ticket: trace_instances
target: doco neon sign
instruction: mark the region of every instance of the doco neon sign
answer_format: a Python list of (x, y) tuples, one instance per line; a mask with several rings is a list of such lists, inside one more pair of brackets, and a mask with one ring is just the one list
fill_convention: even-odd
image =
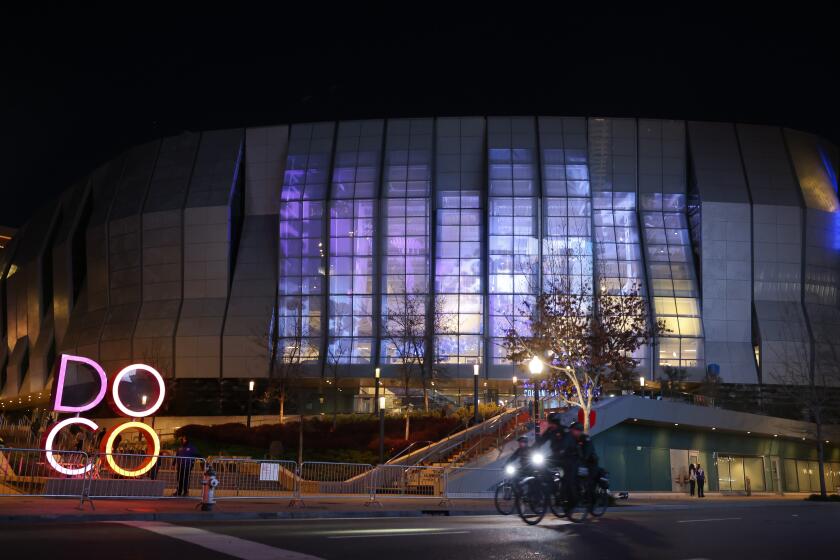
[[(109, 384), (105, 371), (99, 364), (88, 358), (64, 354), (61, 358), (60, 367), (55, 383), (53, 411), (80, 414), (94, 408), (105, 398)], [(107, 464), (117, 474), (126, 477), (138, 477), (149, 471), (154, 465), (160, 452), (160, 441), (155, 431), (144, 423), (136, 420), (124, 423), (109, 430), (103, 439), (101, 451), (104, 452)], [(162, 376), (156, 369), (144, 364), (132, 364), (120, 370), (110, 381), (110, 403), (115, 411), (123, 416), (138, 419), (153, 415), (163, 404), (165, 397), (165, 383)], [(119, 394), (119, 386), (131, 371), (142, 371), (151, 375), (159, 385), (158, 398), (150, 407), (139, 411), (132, 410), (125, 405)], [(88, 402), (79, 406), (66, 405), (62, 402), (68, 367), (70, 363), (82, 364), (92, 369), (98, 376), (99, 389), (96, 396)], [(143, 432), (147, 443), (147, 458), (142, 465), (133, 469), (125, 469), (116, 463), (113, 456), (115, 439), (123, 432), (130, 429), (137, 429)], [(58, 463), (53, 456), (53, 443), (60, 430), (76, 423), (95, 432), (100, 426), (90, 419), (78, 416), (63, 420), (52, 426), (47, 435), (44, 447), (47, 461), (53, 469), (62, 474), (70, 476), (78, 476), (86, 473), (94, 466), (90, 464), (77, 468), (69, 468)]]

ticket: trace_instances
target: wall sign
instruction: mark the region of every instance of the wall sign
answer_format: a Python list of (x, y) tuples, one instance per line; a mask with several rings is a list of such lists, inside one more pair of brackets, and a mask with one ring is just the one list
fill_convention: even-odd
[[(101, 403), (107, 393), (109, 382), (104, 369), (96, 362), (88, 358), (63, 354), (53, 390), (53, 410), (59, 412), (76, 413), (77, 414), (91, 410)], [(102, 441), (101, 450), (105, 455), (107, 466), (118, 475), (126, 477), (138, 477), (149, 471), (157, 462), (160, 451), (160, 441), (155, 431), (141, 421), (134, 420), (115, 426), (108, 431)], [(111, 397), (108, 402), (116, 413), (129, 418), (140, 419), (154, 414), (163, 404), (165, 397), (165, 383), (161, 374), (154, 368), (145, 364), (132, 364), (119, 371), (110, 381)], [(125, 382), (125, 377), (133, 371), (142, 371), (151, 375), (158, 384), (159, 391), (157, 400), (144, 410), (135, 411), (126, 406), (119, 395), (120, 384)], [(99, 388), (95, 397), (87, 403), (77, 406), (64, 404), (63, 400), (68, 366), (72, 363), (82, 364), (92, 369), (97, 376)], [(137, 429), (143, 431), (149, 457), (142, 465), (133, 469), (127, 469), (118, 465), (113, 455), (115, 439), (124, 431), (130, 429)], [(92, 431), (96, 431), (100, 427), (93, 420), (78, 416), (65, 419), (53, 425), (48, 431), (44, 447), (46, 451), (46, 460), (55, 471), (68, 476), (78, 476), (86, 473), (94, 466), (90, 464), (77, 468), (68, 468), (57, 462), (53, 455), (53, 446), (55, 438), (61, 429), (74, 424), (78, 424)]]

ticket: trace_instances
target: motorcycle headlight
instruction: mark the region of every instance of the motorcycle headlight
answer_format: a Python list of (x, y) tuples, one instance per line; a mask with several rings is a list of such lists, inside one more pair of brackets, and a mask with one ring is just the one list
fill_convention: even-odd
[(505, 472), (507, 475), (511, 475), (515, 474), (517, 468), (513, 465), (507, 465), (505, 468)]
[(545, 460), (545, 458), (543, 454), (537, 452), (532, 455), (531, 460), (533, 464), (539, 466), (543, 464)]

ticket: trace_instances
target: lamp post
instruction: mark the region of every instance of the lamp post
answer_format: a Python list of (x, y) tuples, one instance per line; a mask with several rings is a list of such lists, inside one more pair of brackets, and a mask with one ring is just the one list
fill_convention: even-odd
[(478, 406), (479, 378), (479, 371), (480, 367), (478, 363), (473, 365), (474, 381), (474, 397), (473, 404), (474, 408), (473, 421), (474, 424), (478, 424), (479, 418)]
[(534, 423), (534, 430), (535, 438), (539, 436), (540, 431), (538, 414), (539, 404), (538, 402), (539, 392), (536, 381), (534, 378), (542, 373), (544, 365), (538, 356), (534, 356), (529, 362), (529, 369), (534, 387), (533, 413)]
[(376, 367), (375, 370), (375, 378), (374, 401), (374, 414), (377, 414), (379, 411), (379, 398), (380, 372), (380, 368)]
[(517, 384), (518, 380), (517, 376), (514, 375), (512, 378), (512, 388), (513, 398), (514, 408), (516, 408), (517, 400)]
[(255, 386), (255, 381), (250, 379), (248, 387), (247, 418), (246, 426), (249, 428), (251, 427), (252, 405), (252, 397)]
[(385, 396), (381, 397), (378, 397), (377, 404), (379, 419), (379, 463), (384, 464), (384, 448), (385, 426), (384, 420), (385, 418)]
[(639, 380), (641, 392), (641, 395), (644, 399), (645, 393), (645, 377), (640, 375)]

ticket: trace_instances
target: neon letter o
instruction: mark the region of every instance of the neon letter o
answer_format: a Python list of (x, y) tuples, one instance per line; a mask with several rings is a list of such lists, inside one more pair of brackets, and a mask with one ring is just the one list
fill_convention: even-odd
[[(62, 428), (72, 424), (81, 424), (89, 428), (93, 431), (98, 430), (98, 425), (93, 421), (83, 417), (71, 417), (59, 422), (52, 427), (49, 432), (45, 442), (45, 457), (50, 466), (59, 473), (69, 476), (77, 476), (87, 473), (93, 466), (92, 462), (81, 468), (70, 469), (63, 466), (58, 463), (53, 456), (53, 449), (52, 447), (55, 437)], [(68, 452), (77, 454), (80, 452)]]
[[(143, 364), (134, 364), (126, 367), (119, 371), (112, 381), (112, 396), (113, 402), (120, 412), (129, 417), (140, 418), (153, 415), (162, 405), (165, 397), (165, 383), (163, 377), (157, 370), (150, 366)], [(119, 386), (124, 376), (134, 370), (146, 371), (151, 374), (157, 382), (159, 387), (158, 400), (149, 408), (142, 411), (134, 411), (125, 406), (119, 396)]]
[[(108, 436), (105, 445), (106, 460), (112, 471), (119, 475), (126, 477), (138, 477), (149, 471), (155, 464), (158, 460), (158, 456), (160, 453), (160, 442), (156, 432), (147, 425), (141, 422), (128, 422), (115, 427)], [(130, 428), (136, 428), (144, 432), (150, 440), (152, 444), (152, 450), (147, 449), (148, 456), (146, 463), (134, 470), (130, 470), (119, 466), (114, 459), (113, 454), (113, 444), (117, 435)]]

